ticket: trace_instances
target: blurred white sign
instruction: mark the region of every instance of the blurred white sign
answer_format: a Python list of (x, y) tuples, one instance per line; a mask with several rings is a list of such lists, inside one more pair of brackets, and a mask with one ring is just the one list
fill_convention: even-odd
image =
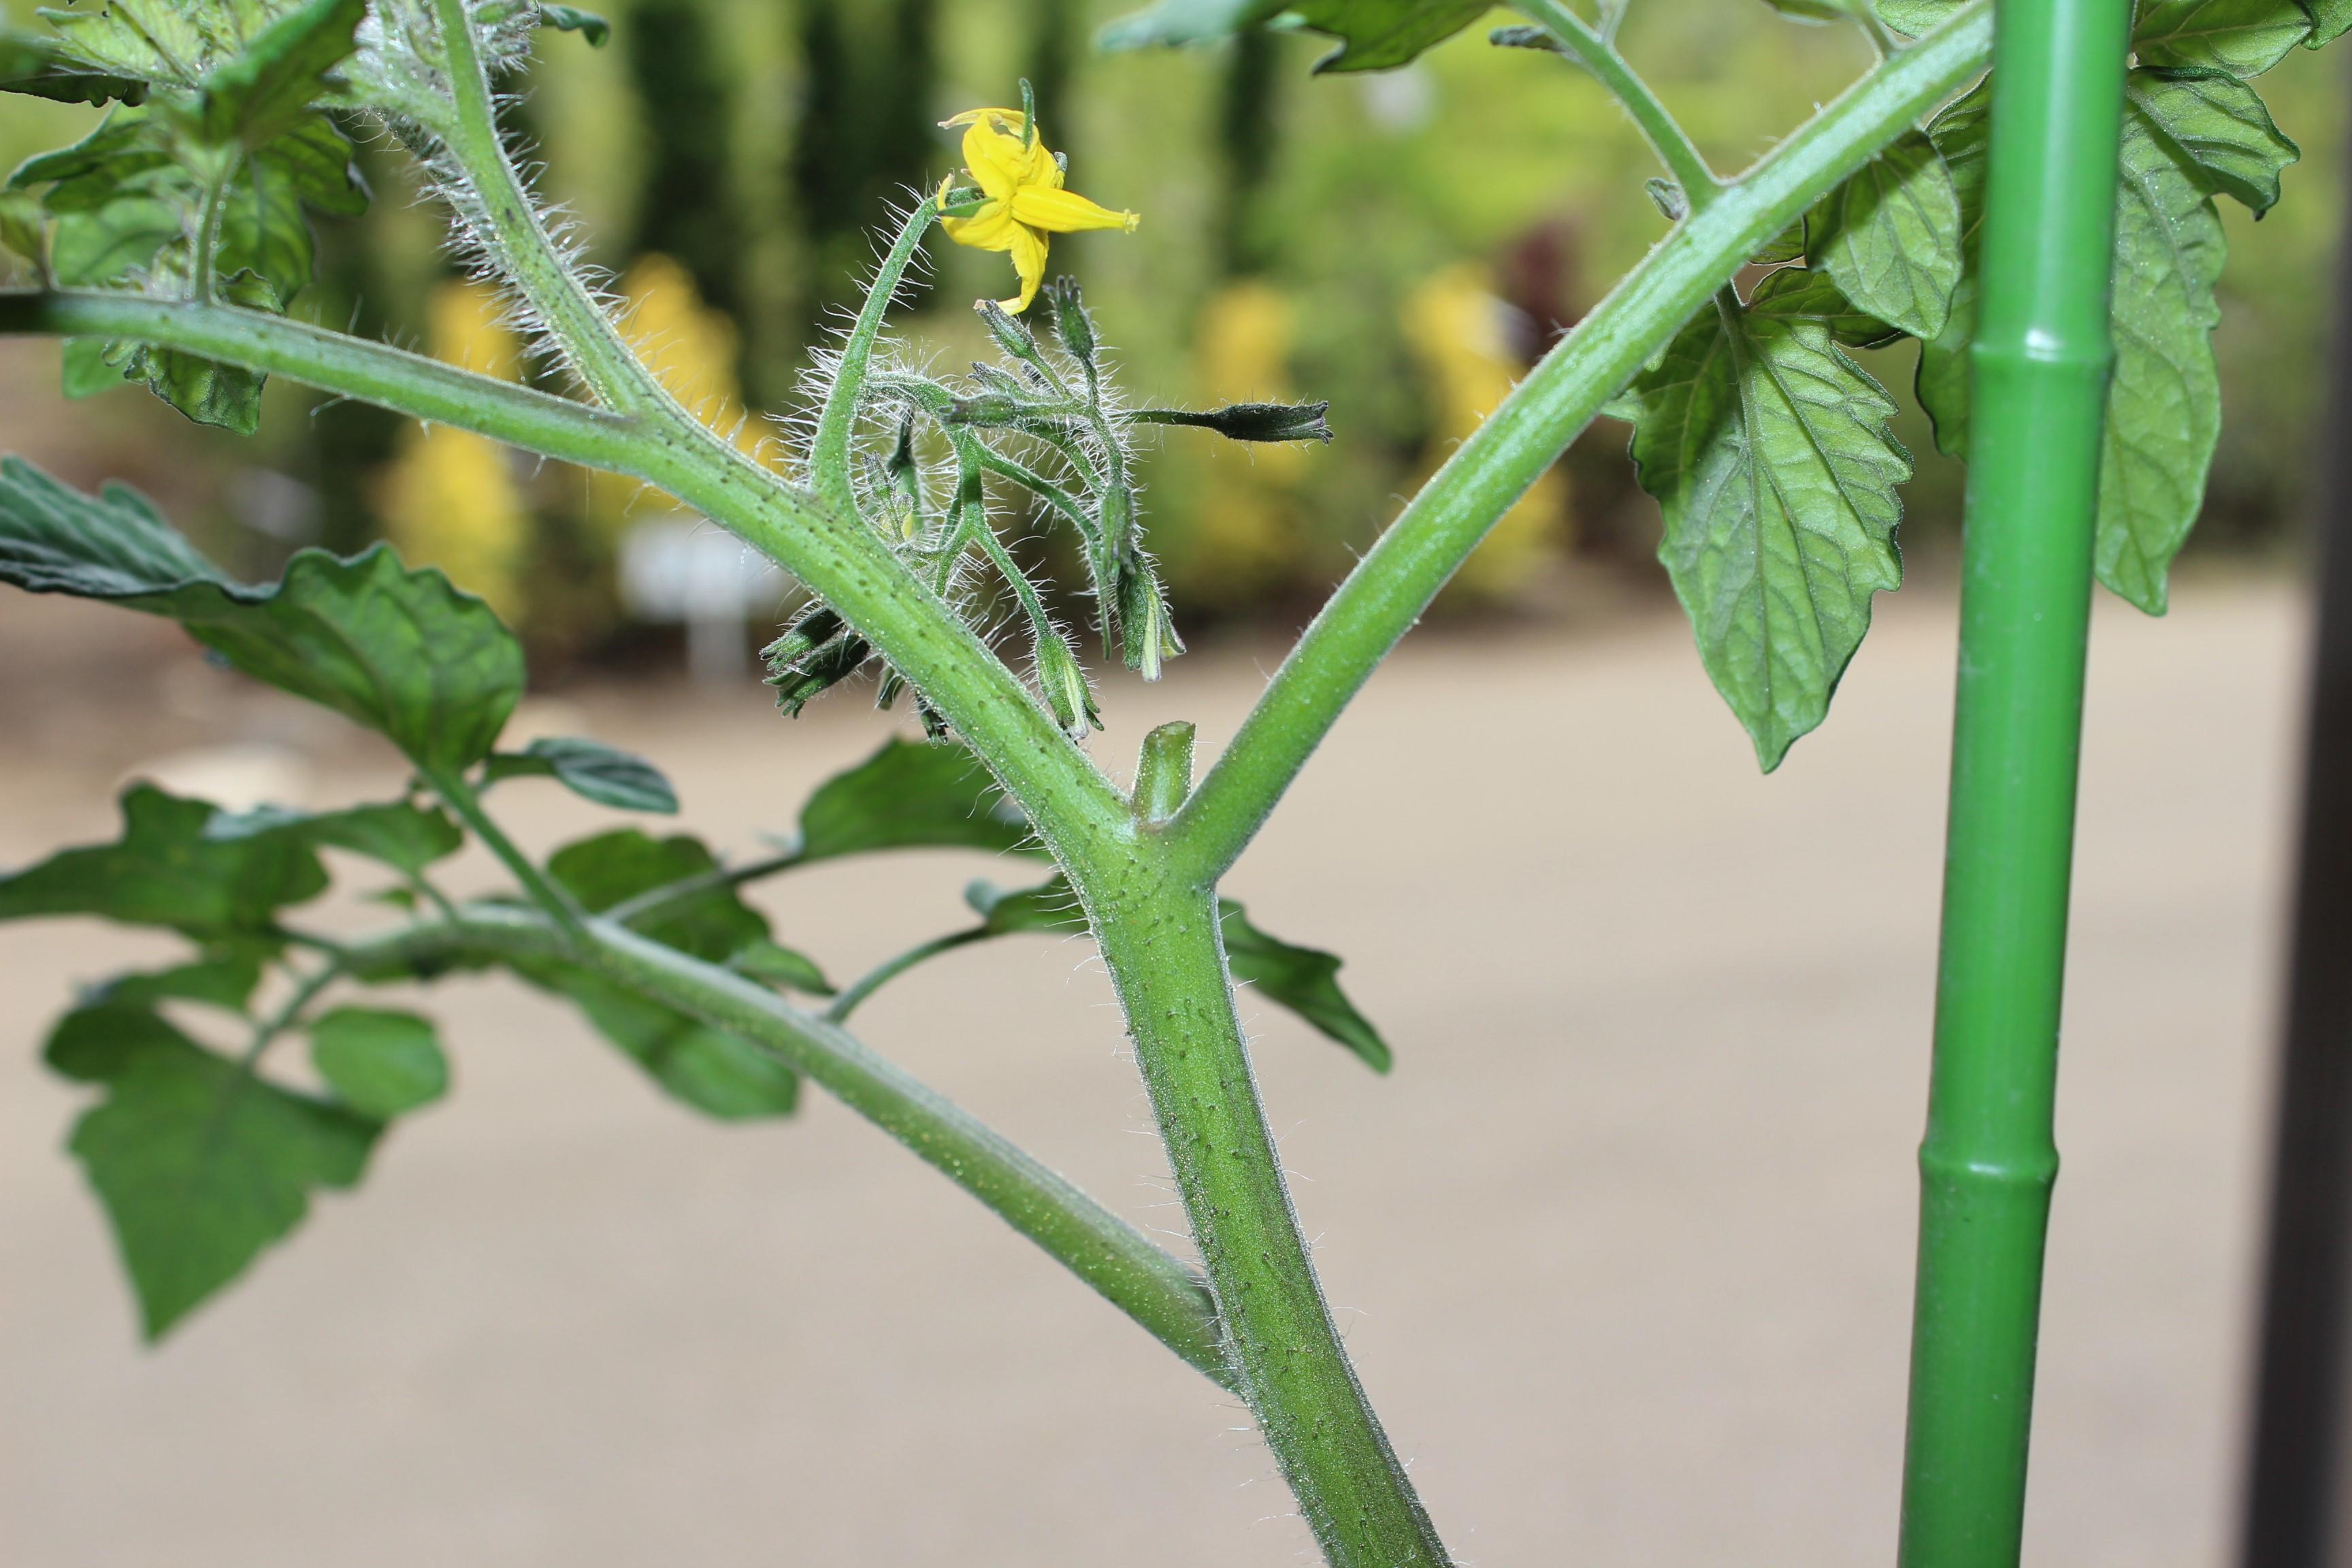
[(640, 621), (687, 626), (689, 671), (698, 681), (720, 682), (740, 679), (748, 669), (747, 625), (753, 615), (772, 616), (791, 584), (785, 573), (731, 535), (698, 517), (673, 514), (635, 523), (625, 533), (620, 549), (619, 586), (625, 609)]

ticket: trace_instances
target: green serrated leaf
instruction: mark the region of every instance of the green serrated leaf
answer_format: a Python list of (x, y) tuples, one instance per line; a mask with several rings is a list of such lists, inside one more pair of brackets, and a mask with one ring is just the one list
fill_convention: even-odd
[(1934, 338), (1948, 323), (1949, 299), (1962, 270), (1960, 209), (1951, 175), (1929, 138), (1914, 131), (1896, 141), (1832, 193), (1808, 219), (1806, 251), (1811, 265), (1827, 272), (1856, 309), (1918, 338)]
[(372, 804), (316, 815), (268, 805), (242, 814), (216, 816), (205, 830), (208, 840), (229, 841), (266, 834), (289, 834), (314, 846), (342, 848), (412, 874), (457, 852), (464, 845), (464, 831), (439, 807), (400, 802)]
[(1979, 285), (1979, 266), (1989, 140), (1990, 87), (1981, 82), (1944, 109), (1927, 129), (1951, 175), (1961, 212), (1960, 244), (1964, 270), (1950, 298), (1946, 327), (1934, 340), (1923, 341), (1915, 382), (1916, 395), (1931, 420), (1939, 451), (1964, 459), (1968, 451), (1969, 386), (1969, 346), (1973, 337)]
[(199, 85), (199, 122), (203, 138), (217, 145), (236, 142), (249, 149), (259, 148), (309, 117), (312, 104), (329, 90), (328, 75), (356, 50), (356, 30), (367, 16), (367, 0), (308, 0), (269, 24), (236, 56), (209, 71)]
[(1834, 22), (1846, 19), (1851, 14), (1843, 0), (1764, 0), (1774, 10), (1789, 19), (1812, 24)]
[(1887, 428), (1895, 408), (1876, 383), (1843, 353), (1820, 307), (1823, 278), (1787, 269), (1767, 277), (1745, 309), (1726, 302), (1695, 319), (1672, 342), (1659, 368), (1638, 380), (1633, 454), (1643, 487), (1660, 500), (1666, 527), (1659, 553), (1691, 618), (1708, 674), (1749, 732), (1762, 767), (1776, 768), (1792, 742), (1822, 722), (1835, 686), (1867, 629), (1873, 595), (1897, 586), (1901, 574), (1893, 535), (1902, 511), (1895, 488), (1911, 475), (1909, 458)]
[(1315, 63), (1318, 73), (1392, 69), (1409, 64), (1425, 51), (1461, 32), (1492, 9), (1492, 0), (1295, 0), (1281, 9), (1304, 27), (1339, 38), (1341, 47)]
[(732, 1121), (790, 1115), (798, 1103), (799, 1077), (772, 1054), (751, 1041), (711, 1028), (617, 985), (593, 971), (556, 962), (517, 964), (517, 973), (535, 985), (572, 1001), (601, 1035), (633, 1058), (674, 1098), (714, 1118)]
[(441, 1098), (448, 1088), (449, 1069), (433, 1023), (424, 1017), (402, 1012), (341, 1006), (320, 1016), (310, 1025), (313, 1064), (336, 1099), (362, 1116), (387, 1122)]
[(486, 764), (486, 784), (520, 776), (551, 776), (585, 799), (617, 809), (674, 816), (679, 805), (674, 788), (659, 771), (643, 759), (589, 740), (573, 738), (542, 738), (532, 742), (521, 752), (494, 754)]
[(1377, 1072), (1388, 1073), (1393, 1066), (1393, 1054), (1380, 1034), (1347, 997), (1336, 980), (1343, 961), (1328, 952), (1295, 946), (1265, 933), (1248, 921), (1243, 904), (1229, 899), (1220, 899), (1221, 926), (1230, 968), (1236, 982), (1254, 986), (1258, 994), (1293, 1012), (1322, 1033), (1347, 1047)]
[(79, 1119), (69, 1143), (106, 1209), (139, 1300), (146, 1338), (158, 1339), (194, 1308), (242, 1273), (257, 1255), (301, 1223), (313, 1190), (352, 1187), (362, 1174), (381, 1123), (278, 1087), (191, 1041), (152, 1012), (122, 1005), (70, 1013), (51, 1037), (46, 1058), (64, 1076), (106, 1086), (105, 1100)]
[[(2095, 566), (2101, 583), (2149, 614), (2167, 605), (2167, 575), (2199, 512), (2221, 424), (2220, 385), (2210, 334), (2220, 318), (2214, 289), (2226, 255), (2226, 237), (2209, 193), (2239, 185), (2258, 197), (2273, 185), (2288, 144), (2262, 136), (2260, 121), (2241, 118), (2231, 130), (2206, 104), (2212, 79), (2137, 70), (2130, 77), (2122, 142), (2116, 260), (2110, 294), (2116, 351), (2099, 481)], [(1981, 88), (1947, 110), (1931, 130), (1958, 177), (1968, 220), (1971, 280), (1956, 293), (1953, 320), (1937, 342), (1923, 346), (1917, 389), (1947, 452), (1965, 456), (1968, 435), (1967, 349), (1975, 327), (1974, 251), (1979, 213), (1985, 121)], [(2190, 152), (2166, 126), (2176, 121), (2189, 134), (2226, 134), (2229, 151)]]
[(185, 8), (171, 0), (111, 0), (103, 9), (72, 10), (44, 8), (37, 13), (54, 27), (64, 54), (88, 66), (153, 84), (187, 88), (194, 87), (216, 54), (191, 6)]
[(820, 996), (835, 995), (836, 990), (813, 959), (798, 952), (763, 937), (737, 951), (728, 961), (730, 969), (772, 987)]
[(855, 768), (831, 778), (810, 797), (801, 816), (799, 856), (806, 861), (904, 847), (963, 847), (1000, 853), (1042, 853), (1025, 818), (1003, 795), (981, 763), (961, 745), (891, 741)]
[(542, 3), (538, 8), (541, 25), (563, 31), (579, 33), (593, 48), (603, 48), (611, 37), (611, 26), (606, 18), (599, 15), (565, 5)]
[[(590, 912), (600, 913), (643, 894), (718, 871), (718, 862), (702, 841), (686, 835), (657, 840), (634, 828), (614, 831), (575, 842), (557, 851), (547, 863), (550, 874)], [(633, 923), (633, 928), (652, 940), (711, 963), (722, 963), (770, 934), (765, 918), (743, 902), (733, 888), (720, 885), (666, 906)]]
[(2342, 36), (2347, 30), (2352, 30), (2352, 0), (2305, 0), (2305, 8), (2312, 24), (2312, 31), (2305, 40), (2305, 47), (2316, 49)]
[(1206, 43), (1274, 20), (1338, 37), (1342, 47), (1316, 64), (1317, 72), (1390, 69), (1404, 65), (1467, 27), (1492, 8), (1492, 0), (1160, 0), (1147, 9), (1113, 21), (1097, 35), (1098, 46), (1113, 50)]
[(2127, 79), (2127, 97), (2154, 133), (2170, 143), (2179, 160), (2201, 172), (2213, 190), (2232, 196), (2259, 216), (2279, 200), (2283, 171), (2301, 157), (2299, 147), (2279, 132), (2259, 93), (2247, 82), (2221, 72), (2139, 70)]
[(983, 928), (992, 936), (1024, 932), (1088, 933), (1091, 928), (1082, 905), (1066, 878), (1058, 872), (1042, 883), (1026, 889), (1004, 889), (981, 879), (968, 884), (963, 893), (967, 903), (982, 917)]
[(1875, 0), (1875, 9), (1882, 21), (1897, 33), (1913, 37), (1924, 37), (1942, 25), (1967, 4), (1969, 0)]
[(91, 70), (69, 58), (53, 41), (0, 30), (0, 90), (60, 101), (100, 105), (116, 100), (135, 104), (144, 100), (147, 83), (135, 78)]
[(63, 850), (39, 864), (0, 879), (0, 920), (76, 914), (93, 915), (121, 923), (169, 927), (201, 941), (267, 932), (279, 910), (315, 899), (329, 885), (326, 874), (311, 848), (298, 837), (273, 832), (222, 842), (205, 834), (216, 808), (205, 802), (177, 798), (148, 784), (134, 784), (121, 796), (124, 833), (112, 844)]
[(1108, 51), (1201, 45), (1217, 41), (1266, 21), (1283, 11), (1285, 0), (1159, 0), (1145, 9), (1115, 19), (1098, 30), (1097, 47)]
[(2149, 67), (2208, 68), (2247, 78), (2270, 69), (2312, 34), (2312, 17), (2296, 0), (2142, 0), (2132, 41), (2139, 65)]
[(196, 961), (162, 971), (118, 976), (89, 989), (80, 1000), (83, 1006), (114, 1005), (146, 1008), (166, 1000), (191, 1000), (239, 1015), (246, 1013), (262, 973), (261, 949), (232, 948)]
[(525, 683), (521, 650), (513, 635), (485, 604), (456, 588), (436, 570), (406, 571), (384, 546), (347, 561), (313, 549), (296, 553), (277, 585), (235, 584), (202, 557), (137, 493), (116, 485), (91, 498), (12, 458), (0, 460), (0, 580), (35, 592), (61, 592), (177, 619), (202, 643), (249, 675), (376, 729), (427, 770), (460, 771), (487, 756)]

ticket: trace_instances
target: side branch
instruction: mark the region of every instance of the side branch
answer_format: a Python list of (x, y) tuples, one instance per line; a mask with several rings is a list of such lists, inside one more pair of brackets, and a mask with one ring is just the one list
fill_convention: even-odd
[(124, 293), (0, 290), (0, 335), (44, 335), (118, 338), (177, 349), (254, 369), (424, 420), (480, 434), (525, 449), (590, 467), (629, 471), (620, 458), (637, 428), (635, 420), (481, 375), (421, 355), (266, 313), (229, 306), (169, 301)]
[(1541, 362), (1431, 479), (1335, 592), (1270, 683), (1237, 735), (1172, 826), (1185, 875), (1206, 887), (1231, 867), (1359, 689), (1496, 522), (1643, 365), (1773, 236), (1990, 63), (1991, 0), (1977, 0), (1936, 32), (1874, 68), (1702, 211), (1695, 211)]
[[(803, 1014), (749, 980), (703, 963), (600, 919), (586, 921), (586, 960), (632, 990), (761, 1046), (891, 1135), (994, 1211), (1213, 1381), (1231, 1384), (1217, 1319), (1207, 1290), (1193, 1271), (1056, 1173), (833, 1024)], [(452, 921), (419, 925), (339, 948), (340, 966), (359, 978), (391, 978), (479, 959), (579, 959), (583, 955), (544, 917), (520, 910), (474, 905)]]
[(1685, 130), (1614, 47), (1559, 0), (1511, 0), (1514, 6), (1551, 35), (1563, 50), (1596, 78), (1627, 112), (1681, 188), (1693, 212), (1710, 204), (1722, 186)]

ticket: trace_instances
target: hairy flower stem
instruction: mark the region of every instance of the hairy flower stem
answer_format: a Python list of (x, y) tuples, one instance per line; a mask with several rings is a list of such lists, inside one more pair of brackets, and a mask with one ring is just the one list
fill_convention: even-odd
[(1117, 986), (1152, 1106), (1224, 1328), (1239, 1391), (1246, 1399), (1328, 1563), (1336, 1568), (1437, 1568), (1451, 1562), (1358, 1380), (1331, 1317), (1297, 1220), (1237, 1016), (1213, 891), (1158, 883), (1146, 859), (1135, 889), (1088, 900), (1104, 957)]
[(877, 340), (907, 271), (939, 209), (934, 201), (927, 196), (905, 217), (896, 239), (879, 265), (859, 314), (845, 341), (818, 421), (807, 460), (818, 493), (844, 515), (856, 515), (852, 471), (852, 438)]
[(489, 80), (468, 14), (467, 0), (432, 0), (453, 100), (448, 116), (429, 127), (456, 161), (478, 203), (489, 233), (476, 237), (490, 261), (513, 283), (543, 322), (569, 365), (598, 399), (615, 410), (631, 411), (657, 406), (667, 401), (563, 256), (512, 163), (497, 122)]
[(628, 990), (763, 1047), (895, 1138), (977, 1198), (1213, 1381), (1231, 1382), (1210, 1299), (1190, 1269), (1052, 1170), (828, 1021), (809, 1016), (748, 979), (645, 939), (604, 919), (588, 919), (580, 947), (541, 914), (506, 907), (469, 906), (455, 920), (424, 923), (336, 946), (339, 969), (362, 980), (389, 980), (488, 960), (562, 959), (588, 963)]

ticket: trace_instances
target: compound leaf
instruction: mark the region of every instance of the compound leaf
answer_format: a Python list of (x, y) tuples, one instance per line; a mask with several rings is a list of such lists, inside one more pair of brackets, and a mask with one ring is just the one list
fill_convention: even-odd
[(1692, 321), (1633, 389), (1633, 453), (1642, 484), (1660, 501), (1665, 522), (1660, 555), (1692, 620), (1706, 670), (1749, 732), (1763, 768), (1776, 768), (1790, 743), (1822, 721), (1833, 689), (1868, 627), (1871, 596), (1898, 584), (1901, 571), (1893, 536), (1901, 510), (1895, 487), (1910, 476), (1909, 458), (1887, 429), (1895, 407), (1876, 383), (1840, 350), (1833, 331), (1835, 287), (1821, 275), (1786, 268), (1765, 279), (1745, 308), (1727, 300)]
[(623, 810), (674, 816), (679, 805), (674, 788), (659, 771), (644, 759), (590, 740), (572, 738), (544, 738), (532, 742), (523, 752), (494, 754), (487, 763), (486, 783), (520, 776), (550, 776), (589, 801)]
[(320, 1016), (310, 1025), (313, 1063), (336, 1099), (363, 1117), (386, 1122), (443, 1097), (448, 1087), (450, 1070), (431, 1021), (409, 1013), (341, 1006)]
[(313, 850), (298, 836), (272, 831), (223, 841), (208, 837), (205, 829), (217, 813), (208, 803), (177, 798), (144, 784), (132, 785), (121, 798), (124, 833), (112, 844), (62, 850), (39, 864), (0, 879), (0, 920), (76, 914), (93, 915), (121, 923), (173, 928), (200, 941), (260, 935), (269, 931), (278, 910), (319, 896), (329, 881)]
[(811, 795), (802, 811), (797, 855), (803, 861), (905, 847), (960, 847), (1003, 853), (1041, 853), (1025, 817), (1004, 795), (979, 761), (960, 746), (892, 740), (857, 766), (834, 776)]
[(140, 1303), (145, 1336), (157, 1339), (302, 1221), (312, 1191), (353, 1186), (362, 1175), (382, 1123), (342, 1108), (287, 1090), (198, 1046), (149, 1010), (112, 1005), (69, 1013), (52, 1036), (45, 1054), (51, 1066), (68, 1078), (105, 1085), (104, 1100), (79, 1118), (69, 1142), (109, 1215)]
[(380, 731), (426, 770), (461, 771), (488, 754), (525, 683), (521, 648), (513, 635), (485, 604), (456, 588), (436, 570), (408, 571), (382, 545), (350, 560), (307, 549), (292, 557), (278, 584), (256, 586), (232, 582), (195, 552), (135, 492), (113, 484), (93, 499), (13, 458), (0, 460), (0, 580), (32, 591), (68, 593), (177, 619), (201, 642), (243, 671)]

